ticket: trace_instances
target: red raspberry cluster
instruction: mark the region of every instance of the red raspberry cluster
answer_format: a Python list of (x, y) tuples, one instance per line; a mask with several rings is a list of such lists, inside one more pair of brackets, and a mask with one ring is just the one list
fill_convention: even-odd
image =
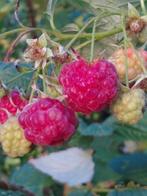
[(60, 83), (63, 88), (63, 92), (67, 97), (68, 108), (59, 101), (55, 99), (47, 98), (38, 99), (33, 103), (29, 104), (25, 106), (18, 119), (20, 124), (24, 130), (25, 138), (34, 144), (41, 145), (46, 145), (55, 146), (61, 144), (69, 139), (75, 132), (75, 128), (77, 124), (77, 120), (74, 112), (81, 112), (85, 114), (89, 114), (95, 111), (99, 111), (103, 109), (111, 103), (115, 98), (117, 94), (118, 86), (118, 79), (116, 71), (112, 63), (105, 60), (98, 60), (90, 64), (86, 61), (82, 59), (77, 60), (72, 62), (64, 65), (60, 73), (59, 78)]

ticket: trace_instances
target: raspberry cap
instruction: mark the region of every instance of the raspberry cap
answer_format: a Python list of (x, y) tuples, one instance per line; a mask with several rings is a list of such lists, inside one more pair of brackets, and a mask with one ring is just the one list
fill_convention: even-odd
[(17, 157), (22, 156), (29, 152), (31, 144), (30, 142), (25, 139), (23, 130), (20, 126), (18, 122), (18, 121), (17, 117), (13, 117), (12, 115), (4, 124), (0, 126), (0, 140), (2, 147), (2, 148), (7, 155), (11, 157)]
[(114, 65), (106, 60), (96, 60), (92, 63), (91, 64), (87, 62), (83, 59), (79, 59), (72, 62), (73, 63), (65, 64), (62, 68), (59, 77), (59, 81), (63, 89), (63, 94), (67, 97), (66, 100), (68, 104), (71, 108), (77, 112), (80, 112), (85, 114), (89, 114), (95, 111), (100, 111), (109, 105), (115, 98), (117, 94), (118, 86), (118, 79), (116, 71)]
[(44, 145), (50, 145), (52, 146), (61, 144), (65, 141), (69, 140), (69, 138), (73, 135), (75, 131), (75, 127), (77, 124), (77, 120), (75, 115), (73, 111), (70, 109), (66, 107), (59, 101), (54, 99), (48, 98), (42, 98), (33, 103), (30, 104), (24, 107), (23, 111), (20, 113), (19, 118), (19, 122), (22, 127), (23, 127), (25, 136), (27, 140), (31, 141), (33, 144)]
[(118, 99), (114, 103), (111, 108), (111, 110), (114, 115), (120, 122), (128, 124), (134, 124), (138, 122), (143, 116), (143, 109), (145, 105), (145, 94), (143, 90), (141, 89), (133, 89), (128, 92), (122, 93), (121, 93)]

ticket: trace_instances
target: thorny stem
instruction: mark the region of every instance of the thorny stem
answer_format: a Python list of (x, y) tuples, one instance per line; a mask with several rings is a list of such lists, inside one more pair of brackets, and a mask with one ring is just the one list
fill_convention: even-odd
[[(96, 40), (100, 40), (106, 37), (108, 37), (115, 34), (122, 32), (122, 27), (120, 26), (118, 27), (116, 29), (116, 27), (110, 30), (111, 31), (106, 31), (95, 33), (95, 38)], [(38, 28), (20, 28), (16, 29), (2, 33), (0, 34), (0, 38), (6, 36), (8, 36), (12, 34), (19, 33), (27, 31), (37, 31), (44, 32), (44, 31), (48, 32), (46, 29)], [(58, 38), (58, 39), (62, 41), (71, 39), (76, 35), (74, 34), (65, 34), (58, 32), (57, 32), (51, 31), (53, 32), (49, 32), (51, 34)], [(83, 33), (77, 37), (77, 38), (81, 39), (79, 38), (84, 38), (86, 39), (91, 38), (91, 33)]]
[(47, 94), (47, 90), (46, 81), (46, 77), (45, 68), (42, 68), (42, 72), (43, 80), (42, 78), (43, 82), (43, 89), (45, 94)]
[[(36, 16), (35, 11), (33, 4), (33, 1), (31, 0), (26, 0), (26, 3), (28, 11), (28, 16), (30, 23), (31, 27), (36, 27), (36, 21), (35, 14)], [(36, 37), (36, 33), (34, 32), (32, 32), (32, 37), (35, 38)]]
[[(100, 40), (105, 39), (103, 38), (108, 37), (114, 35), (114, 34), (122, 32), (122, 27), (120, 27), (112, 29), (109, 31), (97, 33), (95, 33), (95, 40), (98, 40), (96, 41)], [(87, 40), (89, 41), (85, 41), (74, 48), (76, 49), (77, 50), (78, 50), (86, 46), (91, 43), (91, 40)], [(90, 35), (90, 36), (92, 35), (88, 34), (87, 37)]]
[[(40, 66), (35, 72), (32, 79), (32, 85), (36, 85), (38, 78), (40, 70)], [(31, 103), (34, 95), (35, 90), (34, 86), (31, 91), (30, 98), (29, 99), (29, 103)]]
[(134, 52), (139, 60), (140, 61), (140, 65), (142, 69), (144, 74), (147, 74), (147, 71), (145, 65), (144, 67), (145, 64), (144, 59), (140, 56), (142, 55), (138, 54), (138, 53), (133, 47)]
[(11, 54), (13, 53), (13, 50), (16, 46), (21, 38), (25, 35), (30, 32), (29, 30), (24, 32), (23, 32), (18, 35), (16, 39), (12, 42), (7, 51), (4, 59), (4, 62), (8, 62)]
[(31, 0), (26, 0), (26, 2), (28, 9), (28, 14), (30, 19), (31, 27), (36, 27), (35, 14), (34, 8), (33, 5), (33, 1)]
[[(104, 31), (96, 33), (95, 34), (95, 38), (96, 40), (100, 40), (106, 37), (108, 37), (115, 34), (122, 32), (122, 27), (120, 26), (118, 27), (116, 27), (112, 29), (109, 31)], [(74, 34), (61, 34), (63, 33), (58, 34), (54, 32), (51, 33), (54, 34), (57, 38), (58, 36), (59, 41), (62, 41), (71, 39), (76, 35)], [(76, 39), (81, 38), (86, 39), (90, 39), (91, 37), (91, 33), (83, 33), (79, 35)]]
[(71, 47), (71, 46), (81, 34), (95, 19), (96, 18), (92, 18), (92, 19), (88, 21), (89, 22), (85, 24), (81, 29), (73, 38), (67, 45), (65, 48), (67, 49)]
[(21, 22), (19, 19), (18, 15), (18, 11), (20, 3), (20, 0), (16, 0), (16, 6), (14, 14), (15, 18), (17, 22), (20, 26), (21, 27), (25, 27)]
[(129, 85), (128, 72), (128, 61), (127, 50), (127, 46), (128, 40), (125, 27), (124, 22), (124, 16), (121, 17), (121, 18), (123, 33), (124, 37), (124, 41), (125, 55), (126, 56), (125, 61), (126, 72), (125, 75), (126, 85), (129, 89)]
[(53, 16), (51, 16), (50, 21), (50, 25), (53, 30), (56, 30), (56, 25), (55, 27)]
[(97, 20), (95, 18), (94, 22), (92, 32), (91, 47), (90, 60), (91, 62), (93, 60), (94, 52), (94, 47), (95, 37), (96, 23)]
[[(71, 41), (65, 46), (66, 49), (70, 48), (73, 43), (78, 39), (76, 38), (80, 38), (78, 37), (82, 38), (82, 36), (85, 36), (83, 38), (86, 38), (86, 32), (85, 34), (83, 33), (82, 33), (92, 22), (96, 20), (100, 20), (102, 18), (113, 15), (118, 15), (118, 13), (112, 13), (114, 14), (110, 13), (106, 13), (104, 12), (102, 13), (97, 16), (90, 19), (81, 29), (77, 34), (73, 36)], [(90, 32), (90, 36), (91, 38), (91, 34)], [(63, 36), (62, 37), (64, 40)]]
[(43, 29), (41, 28), (33, 28), (25, 27), (21, 27), (23, 28), (19, 28), (8, 31), (0, 34), (0, 38), (6, 36), (8, 36), (12, 34), (19, 33), (27, 31), (41, 31), (42, 33)]
[(82, 43), (77, 46), (73, 47), (76, 49), (74, 50), (78, 50), (86, 46), (91, 43), (91, 40), (87, 40), (89, 41), (86, 41)]

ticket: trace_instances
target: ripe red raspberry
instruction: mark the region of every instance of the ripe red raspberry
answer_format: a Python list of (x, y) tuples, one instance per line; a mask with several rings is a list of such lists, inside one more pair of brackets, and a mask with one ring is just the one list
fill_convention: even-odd
[(74, 134), (77, 121), (74, 112), (68, 108), (63, 105), (60, 101), (54, 99), (46, 98), (42, 98), (44, 99), (40, 99), (34, 103), (28, 105), (24, 107), (23, 111), (20, 113), (19, 120), (20, 125), (23, 127), (25, 136), (27, 140), (31, 141), (33, 144), (46, 145), (57, 145), (61, 144), (65, 141), (66, 141)]
[(16, 115), (17, 112), (21, 111), (26, 104), (27, 104), (27, 100), (24, 99), (18, 91), (14, 90), (7, 95), (3, 96), (0, 100), (0, 124), (3, 124), (7, 120), (9, 116), (14, 115)]
[(77, 112), (81, 112), (85, 114), (89, 114), (95, 111), (99, 111), (103, 109), (111, 103), (112, 101), (116, 97), (118, 88), (118, 79), (116, 71), (112, 63), (109, 62), (105, 60), (97, 60), (91, 64), (87, 62), (83, 59), (80, 59), (68, 64), (65, 64), (61, 70), (59, 77), (59, 81), (63, 88), (63, 92), (66, 97), (67, 95), (67, 101), (70, 107)]

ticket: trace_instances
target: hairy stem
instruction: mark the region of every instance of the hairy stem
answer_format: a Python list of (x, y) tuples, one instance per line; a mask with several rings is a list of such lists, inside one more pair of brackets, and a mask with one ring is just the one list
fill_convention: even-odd
[(90, 59), (91, 62), (93, 60), (94, 52), (94, 48), (95, 36), (96, 24), (96, 20), (94, 20), (93, 28), (92, 33), (91, 46)]
[[(95, 33), (95, 38), (96, 40), (100, 40), (106, 37), (108, 37), (118, 33), (122, 32), (122, 27), (120, 26), (118, 27), (116, 27), (108, 31), (106, 31)], [(20, 28), (8, 31), (0, 34), (0, 38), (3, 37), (8, 36), (12, 34), (24, 32), (29, 30), (32, 31), (37, 31), (44, 32), (44, 31), (48, 32), (47, 30), (46, 29), (38, 28), (31, 28), (27, 27), (29, 28)], [(50, 33), (51, 34), (58, 38), (59, 41), (62, 41), (71, 39), (76, 35), (74, 34), (64, 34), (56, 31), (52, 31), (48, 33)], [(77, 38), (83, 38), (87, 39), (91, 38), (91, 33), (84, 33), (80, 34)]]
[(124, 38), (124, 42), (125, 54), (126, 58), (125, 59), (125, 64), (126, 72), (125, 75), (126, 85), (129, 89), (129, 85), (128, 72), (128, 61), (127, 48), (128, 40), (126, 31), (124, 21), (124, 16), (122, 16), (121, 19), (123, 32)]
[(11, 43), (6, 53), (4, 60), (4, 62), (9, 62), (9, 59), (11, 55), (13, 52), (13, 50), (16, 46), (20, 40), (23, 36), (30, 32), (29, 30), (24, 32), (23, 32), (19, 34), (15, 40)]
[[(116, 27), (108, 31), (99, 32), (95, 33), (95, 38), (96, 40), (100, 40), (106, 37), (108, 37), (115, 34), (122, 32), (122, 27), (120, 26), (121, 27)], [(76, 34), (59, 34), (57, 35), (56, 33), (56, 35), (59, 39), (61, 41), (72, 39), (75, 35)], [(79, 40), (81, 38), (90, 39), (91, 37), (91, 33), (83, 33), (78, 36)]]
[[(35, 72), (32, 79), (32, 86), (34, 85), (36, 85), (36, 83), (37, 83), (40, 70), (40, 68), (38, 68)], [(29, 103), (31, 103), (35, 92), (35, 88), (33, 87), (32, 87), (31, 94), (30, 93)]]
[(42, 78), (43, 82), (43, 89), (45, 94), (47, 94), (47, 88), (46, 81), (46, 77), (45, 68), (42, 68), (42, 72), (43, 80)]
[(31, 27), (36, 27), (35, 13), (32, 0), (26, 0), (26, 2), (28, 9), (28, 13), (31, 25)]

